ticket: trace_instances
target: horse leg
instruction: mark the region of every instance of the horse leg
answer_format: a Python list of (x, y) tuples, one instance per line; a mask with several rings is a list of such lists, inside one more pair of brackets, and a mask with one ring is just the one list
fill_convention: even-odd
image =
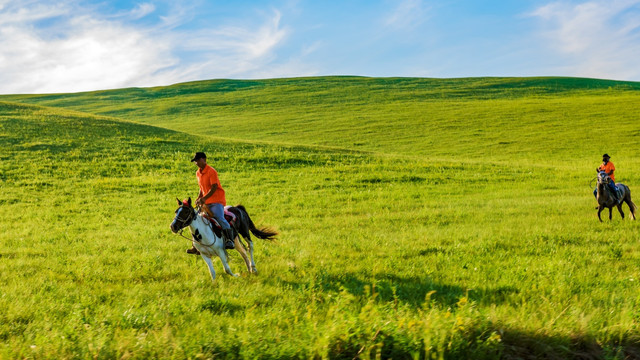
[(618, 203), (617, 208), (621, 215), (622, 219), (624, 219), (625, 215), (624, 217), (624, 212), (623, 212), (621, 204), (619, 204)]
[(609, 219), (611, 222), (612, 218), (612, 207), (607, 208), (609, 209)]
[(253, 255), (254, 251), (254, 246), (252, 241), (250, 240), (248, 240), (249, 246), (249, 253), (251, 261), (251, 266), (254, 274), (258, 274), (257, 269), (254, 259)]
[(229, 266), (227, 257), (226, 253), (224, 249), (220, 249), (216, 252), (220, 258), (226, 273), (234, 277), (238, 277), (238, 275), (234, 274), (231, 270), (230, 266)]
[(209, 271), (213, 282), (214, 281), (215, 283), (216, 276), (215, 269), (214, 271), (213, 264), (211, 258), (201, 253), (201, 257), (203, 258), (207, 265), (209, 269)]
[(251, 265), (246, 253), (246, 249), (240, 239), (238, 235), (234, 240), (235, 248), (240, 254), (244, 261), (247, 268), (250, 273), (252, 272)]
[(238, 227), (239, 234), (243, 237), (247, 244), (248, 248), (251, 269), (249, 271), (252, 273), (257, 274), (257, 270), (253, 255), (254, 249), (253, 243), (251, 239), (251, 235), (249, 227), (246, 213), (242, 211), (238, 211), (239, 218)]
[(598, 209), (598, 217), (600, 222), (603, 222), (601, 218), (601, 213), (604, 208), (601, 204)]
[(254, 255), (254, 245), (250, 234), (246, 234), (248, 235), (244, 238), (248, 245), (248, 248), (250, 260), (252, 271), (250, 271), (257, 275), (257, 268), (255, 263), (253, 253)]

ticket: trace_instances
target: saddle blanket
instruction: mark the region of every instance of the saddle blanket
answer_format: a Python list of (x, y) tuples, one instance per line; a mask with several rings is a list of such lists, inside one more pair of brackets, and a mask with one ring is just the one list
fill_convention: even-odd
[[(224, 211), (224, 216), (227, 221), (232, 228), (233, 228), (237, 219), (236, 215), (230, 211), (228, 209), (232, 206), (225, 206)], [(212, 226), (218, 229), (222, 229), (221, 225), (220, 225), (216, 219), (207, 215), (204, 216), (211, 222)]]

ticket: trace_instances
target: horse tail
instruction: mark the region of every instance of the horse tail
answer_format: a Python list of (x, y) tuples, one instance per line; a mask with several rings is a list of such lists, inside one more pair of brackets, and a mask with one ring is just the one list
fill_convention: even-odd
[(250, 217), (246, 210), (246, 208), (242, 205), (234, 206), (239, 209), (243, 213), (243, 217), (246, 217), (248, 227), (252, 234), (257, 237), (264, 240), (272, 240), (279, 234), (275, 230), (265, 227), (258, 229), (253, 222)]
[(626, 192), (625, 198), (624, 200), (627, 204), (629, 207), (631, 212), (634, 213), (637, 209), (637, 207), (635, 203), (631, 200), (631, 196), (629, 187), (625, 185), (624, 185)]

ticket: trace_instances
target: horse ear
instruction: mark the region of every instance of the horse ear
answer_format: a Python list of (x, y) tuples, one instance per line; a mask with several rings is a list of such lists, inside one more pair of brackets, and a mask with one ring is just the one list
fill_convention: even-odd
[(192, 201), (190, 197), (189, 197), (187, 201), (190, 207), (192, 207)]
[(179, 206), (183, 205), (182, 204), (182, 203), (177, 197), (176, 199), (177, 201)]

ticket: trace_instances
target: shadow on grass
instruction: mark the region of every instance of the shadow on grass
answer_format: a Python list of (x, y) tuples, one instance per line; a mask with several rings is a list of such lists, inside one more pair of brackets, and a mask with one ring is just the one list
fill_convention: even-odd
[(640, 337), (629, 337), (604, 344), (593, 337), (588, 335), (574, 336), (553, 336), (531, 333), (513, 329), (501, 329), (502, 343), (500, 349), (500, 358), (507, 359), (603, 359), (640, 359)]
[(244, 310), (244, 307), (230, 302), (225, 300), (207, 300), (199, 305), (199, 310), (209, 312), (216, 315), (226, 314), (231, 316), (240, 311)]
[(451, 306), (455, 305), (461, 298), (466, 297), (470, 300), (482, 305), (498, 304), (508, 301), (511, 295), (518, 294), (520, 290), (516, 287), (504, 286), (498, 286), (494, 288), (480, 288), (468, 289), (458, 286), (437, 283), (424, 278), (414, 277), (403, 277), (386, 274), (376, 276), (374, 280), (362, 278), (355, 274), (341, 274), (337, 275), (320, 272), (315, 276), (313, 284), (307, 283), (286, 282), (295, 288), (307, 287), (312, 286), (324, 292), (339, 292), (345, 290), (357, 297), (363, 297), (372, 292), (376, 294), (377, 301), (384, 302), (394, 301), (407, 304), (414, 308), (422, 307), (428, 295), (430, 300), (442, 305)]
[[(478, 359), (640, 359), (640, 335), (628, 334), (621, 338), (605, 342), (587, 334), (567, 335), (541, 334), (503, 326), (495, 323), (484, 322), (460, 335), (464, 337), (444, 351), (444, 359), (453, 359), (469, 358)], [(387, 274), (364, 280), (355, 274), (344, 274), (336, 275), (319, 272), (312, 282), (284, 282), (295, 288), (312, 288), (327, 293), (347, 291), (356, 297), (363, 298), (376, 294), (376, 301), (404, 303), (416, 309), (423, 306), (428, 295), (431, 302), (444, 307), (455, 307), (462, 297), (466, 297), (471, 301), (485, 306), (510, 302), (510, 296), (521, 292), (517, 287), (500, 287), (468, 290), (462, 287), (436, 283), (424, 278), (395, 276)], [(416, 358), (425, 359), (424, 343), (419, 353), (405, 349), (406, 342), (401, 339), (395, 339), (393, 334), (379, 334), (381, 358)], [(329, 346), (331, 359), (351, 359), (360, 357), (361, 344), (334, 338)], [(493, 334), (500, 334), (500, 341), (494, 346), (486, 347), (487, 339)]]
[[(572, 337), (539, 335), (511, 329), (500, 330), (502, 337), (500, 343), (488, 347), (483, 345), (481, 339), (489, 335), (480, 334), (480, 329), (469, 333), (465, 339), (459, 339), (447, 349), (441, 349), (440, 354), (428, 353), (423, 342), (420, 350), (409, 351), (402, 342), (390, 335), (380, 335), (379, 352), (376, 358), (391, 359), (427, 359), (431, 358), (448, 359), (504, 359), (533, 360), (544, 359), (555, 360), (578, 359), (590, 360), (609, 359), (640, 359), (640, 346), (637, 339), (629, 339), (601, 345), (596, 339), (586, 336), (576, 336)], [(362, 356), (360, 344), (349, 343), (336, 339), (329, 346), (329, 359), (346, 359), (367, 358)], [(485, 334), (490, 331), (483, 329)]]

